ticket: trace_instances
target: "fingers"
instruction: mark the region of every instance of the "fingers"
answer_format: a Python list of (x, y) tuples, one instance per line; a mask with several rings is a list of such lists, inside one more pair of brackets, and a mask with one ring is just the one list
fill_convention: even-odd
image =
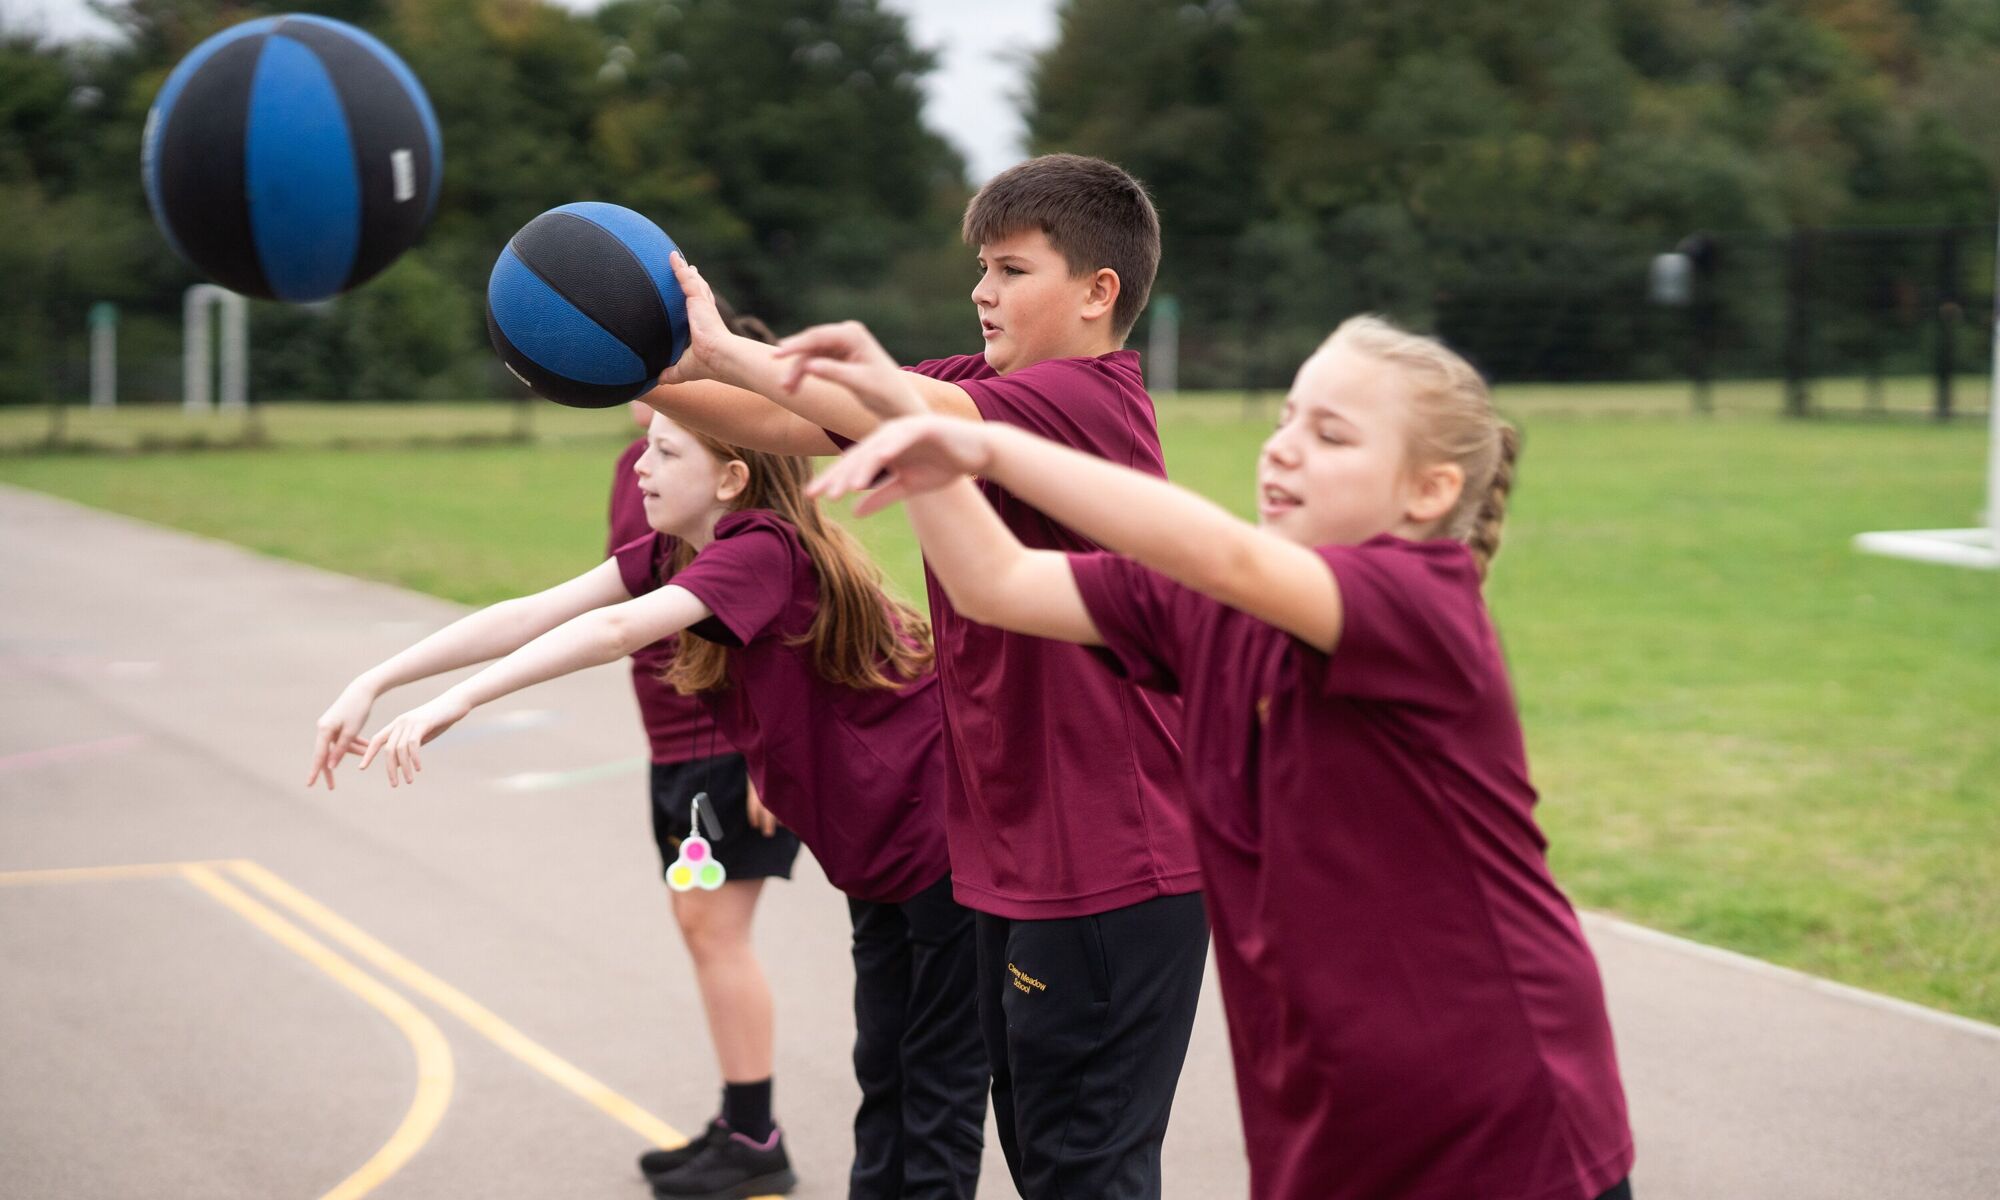
[(795, 392), (807, 374), (826, 379), (849, 390), (872, 411), (884, 414), (896, 414), (911, 410), (910, 405), (903, 403), (891, 372), (898, 370), (891, 364), (858, 363), (808, 352), (799, 352), (791, 357), (791, 366), (782, 384), (787, 392)]
[(794, 376), (809, 374), (825, 379), (857, 392), (867, 387), (877, 378), (882, 369), (871, 364), (865, 364), (819, 355), (802, 355), (796, 361)]
[(837, 501), (852, 493), (866, 490), (886, 481), (879, 456), (870, 453), (866, 461), (842, 459), (832, 466), (810, 485), (808, 494), (827, 502)]
[(414, 784), (417, 774), (421, 769), (418, 748), (421, 739), (422, 727), (420, 723), (412, 721), (403, 724), (394, 743), (394, 750), (390, 763), (390, 776), (392, 783)]
[(883, 486), (890, 480), (906, 455), (927, 439), (927, 426), (917, 422), (898, 422), (882, 427), (873, 435), (844, 454), (838, 465), (844, 469), (837, 495)]
[(887, 418), (922, 414), (928, 410), (905, 374), (886, 358), (881, 362), (845, 362), (823, 357), (812, 357), (800, 360), (799, 372), (829, 380), (847, 389), (875, 414)]
[(907, 386), (891, 382), (898, 379), (897, 365), (865, 326), (855, 320), (812, 327), (781, 340), (775, 353), (778, 358), (791, 360), (792, 366), (785, 380), (786, 390), (795, 390), (807, 373), (824, 378), (850, 389), (877, 411), (913, 411), (921, 408), (913, 393), (905, 397)]
[(330, 769), (327, 760), (329, 749), (334, 736), (334, 730), (322, 725), (317, 732), (314, 749), (311, 757), (309, 774), (306, 787), (312, 787), (322, 773), (328, 773), (329, 787), (331, 787)]
[(838, 458), (807, 486), (808, 495), (826, 501), (836, 501), (865, 486), (867, 481), (873, 479), (880, 464), (880, 457), (871, 441), (864, 441)]
[(801, 357), (793, 359), (790, 369), (787, 372), (782, 384), (783, 389), (787, 392), (796, 392), (806, 373), (807, 366), (811, 360), (807, 358)]
[(699, 294), (705, 297), (709, 294), (707, 286), (698, 269), (688, 261), (682, 252), (675, 250), (670, 256), (670, 263), (685, 295), (694, 295)]
[(893, 362), (866, 327), (859, 322), (848, 321), (811, 327), (781, 340), (777, 352), (780, 357), (827, 358), (859, 363), (894, 366)]
[(874, 433), (849, 449), (809, 486), (809, 493), (826, 500), (836, 500), (852, 492), (876, 486), (879, 479), (891, 469), (896, 458), (921, 436), (921, 426), (900, 422), (882, 426)]
[(365, 771), (378, 756), (385, 745), (394, 727), (393, 724), (376, 734), (362, 749), (362, 757), (357, 769)]
[(860, 517), (871, 516), (905, 499), (909, 494), (908, 488), (899, 480), (892, 479), (889, 483), (865, 496), (855, 507), (855, 516)]

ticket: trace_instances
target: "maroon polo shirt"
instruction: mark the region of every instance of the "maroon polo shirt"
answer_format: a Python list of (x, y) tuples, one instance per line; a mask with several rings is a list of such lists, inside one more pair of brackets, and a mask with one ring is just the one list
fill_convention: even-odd
[[(721, 737), (695, 697), (681, 695), (658, 677), (672, 662), (677, 639), (667, 638), (648, 646), (631, 656), (632, 683), (649, 742), (652, 762), (659, 764), (679, 763), (713, 754), (732, 753), (732, 747)], [(643, 500), (633, 467), (648, 445), (643, 436), (624, 450), (617, 463), (610, 494), (607, 557), (615, 553), (618, 548), (653, 533), (644, 513)], [(668, 539), (660, 539), (663, 558)]]
[[(946, 777), (937, 677), (929, 673), (896, 689), (857, 689), (829, 682), (814, 669), (810, 644), (804, 644), (820, 604), (818, 574), (796, 529), (773, 512), (754, 510), (729, 514), (717, 524), (714, 540), (670, 581), (695, 595), (715, 614), (690, 631), (730, 647), (727, 685), (701, 698), (729, 742), (743, 754), (763, 804), (810, 848), (832, 884), (856, 899), (884, 902), (904, 901), (943, 878), (950, 869), (942, 818)], [(619, 548), (615, 555), (626, 587), (635, 597), (661, 587), (657, 558), (664, 536), (656, 534)]]
[(1320, 549), (1340, 588), (1345, 626), (1332, 656), (1138, 565), (1103, 553), (1071, 559), (1081, 593), (1119, 671), (1185, 699), (1185, 762), (1256, 1197), (1295, 1200), (1394, 1196), (1408, 1200), (1591, 1200), (1628, 1174), (1634, 1155), (1599, 975), (1572, 908), (1549, 872), (1512, 693), (1471, 554), (1455, 541), (1412, 543), (1384, 535), (1359, 546)]
[[(1199, 871), (1183, 797), (1179, 765), (1180, 703), (1113, 676), (1086, 649), (976, 624), (959, 615), (928, 570), (927, 583), (947, 729), (946, 750), (954, 782), (946, 812), (956, 897), (969, 907), (1007, 918), (1053, 919), (1093, 914), (1199, 888)], [(1134, 351), (1046, 361), (1000, 376), (977, 354), (924, 362), (912, 370), (963, 387), (985, 419), (1013, 425), (1124, 466), (1166, 476), (1154, 410)], [(1085, 552), (1097, 547), (995, 485), (981, 480), (981, 490), (1014, 535), (1030, 548)]]

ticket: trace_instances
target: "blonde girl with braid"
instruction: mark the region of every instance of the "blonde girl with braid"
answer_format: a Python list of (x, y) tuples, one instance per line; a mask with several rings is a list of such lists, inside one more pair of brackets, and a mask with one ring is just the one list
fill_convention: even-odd
[[(1258, 455), (1256, 525), (1187, 490), (1000, 425), (918, 415), (888, 421), (815, 483), (822, 498), (875, 487), (864, 512), (904, 498), (931, 570), (960, 611), (981, 623), (1096, 647), (1108, 669), (1184, 699), (1183, 769), (1196, 828), (1255, 1198), (1558, 1200), (1628, 1197), (1633, 1148), (1599, 973), (1573, 910), (1548, 870), (1515, 702), (1481, 585), (1498, 549), (1519, 445), (1472, 366), (1439, 342), (1367, 316), (1344, 322), (1299, 369), (1279, 422)], [(840, 382), (883, 415), (919, 412), (908, 385), (864, 330), (854, 325), (809, 330), (780, 345), (798, 373)], [(970, 476), (998, 486), (1110, 551), (1070, 554), (1025, 549), (982, 501)]]

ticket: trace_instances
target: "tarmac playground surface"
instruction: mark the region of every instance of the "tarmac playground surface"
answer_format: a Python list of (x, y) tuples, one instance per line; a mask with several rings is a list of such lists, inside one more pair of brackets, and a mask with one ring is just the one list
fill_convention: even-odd
[[(716, 1105), (717, 1073), (648, 832), (642, 736), (622, 667), (600, 669), (524, 692), (478, 713), (427, 750), (420, 784), (398, 791), (347, 766), (334, 793), (301, 787), (316, 717), (353, 673), (464, 611), (447, 602), (310, 568), (19, 490), (0, 488), (0, 1192), (10, 1197), (623, 1197), (645, 1200), (635, 1153), (697, 1130)], [(2000, 1195), (2000, 1029), (1873, 996), (1587, 914), (1606, 984), (1639, 1148), (1634, 1192), (1645, 1200), (1756, 1198), (1987, 1200)], [(854, 1089), (846, 906), (804, 854), (794, 881), (766, 886), (756, 930), (777, 1008), (776, 1105), (807, 1200), (844, 1196)], [(1164, 1152), (1168, 1197), (1242, 1197), (1246, 1179), (1221, 1005), (1208, 981)], [(981, 1196), (1013, 1195), (990, 1129)], [(385, 698), (377, 723), (436, 692), (430, 684)]]

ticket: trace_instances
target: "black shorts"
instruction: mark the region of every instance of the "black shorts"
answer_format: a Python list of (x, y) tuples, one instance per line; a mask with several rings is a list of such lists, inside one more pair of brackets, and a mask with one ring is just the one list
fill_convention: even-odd
[(747, 811), (748, 780), (745, 762), (740, 754), (731, 753), (687, 762), (651, 765), (652, 825), (664, 872), (678, 856), (680, 842), (691, 831), (692, 799), (699, 792), (708, 792), (702, 807), (720, 823), (721, 838), (706, 829), (717, 861), (724, 867), (730, 880), (739, 881), (776, 877), (789, 879), (800, 844), (796, 835), (781, 826), (769, 838), (749, 823)]

